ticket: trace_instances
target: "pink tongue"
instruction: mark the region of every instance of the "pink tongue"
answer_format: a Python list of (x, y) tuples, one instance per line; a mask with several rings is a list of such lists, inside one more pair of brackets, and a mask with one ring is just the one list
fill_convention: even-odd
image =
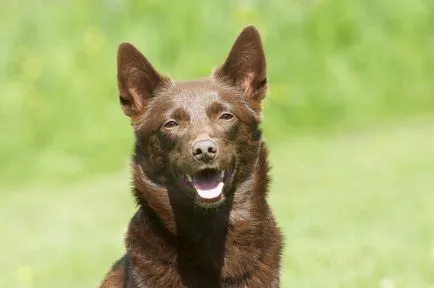
[(198, 185), (194, 185), (196, 189), (197, 192), (201, 198), (208, 199), (213, 199), (219, 197), (222, 193), (223, 188), (224, 184), (223, 182), (219, 182), (216, 187), (210, 188), (203, 188)]
[(219, 174), (213, 174), (215, 175), (210, 174), (212, 175), (206, 175), (193, 177), (193, 184), (198, 194), (201, 198), (210, 200), (213, 199), (218, 198), (222, 193), (223, 188), (224, 184)]

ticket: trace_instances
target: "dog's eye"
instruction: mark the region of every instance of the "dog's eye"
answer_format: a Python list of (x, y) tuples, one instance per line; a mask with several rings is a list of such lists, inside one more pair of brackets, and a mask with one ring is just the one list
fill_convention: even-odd
[(233, 118), (234, 116), (232, 114), (228, 113), (223, 113), (220, 117), (220, 119), (227, 120), (229, 120)]
[(163, 126), (166, 128), (173, 128), (179, 125), (178, 124), (177, 122), (173, 120), (170, 120), (166, 122)]

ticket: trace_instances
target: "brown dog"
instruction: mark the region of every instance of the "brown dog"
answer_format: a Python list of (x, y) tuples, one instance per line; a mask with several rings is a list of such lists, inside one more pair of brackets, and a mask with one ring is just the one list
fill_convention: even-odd
[(266, 200), (269, 180), (268, 175), (267, 152), (259, 127), (261, 116), (261, 102), (266, 92), (266, 63), (259, 33), (250, 25), (242, 31), (233, 46), (225, 63), (208, 78), (186, 82), (176, 82), (157, 73), (145, 57), (132, 44), (124, 43), (118, 47), (118, 83), (122, 109), (131, 119), (136, 141), (132, 160), (133, 192), (139, 206), (138, 210), (130, 222), (125, 241), (126, 255), (115, 263), (100, 287), (155, 287), (159, 288), (198, 287), (247, 287), (252, 288), (279, 287), (279, 278), (282, 238)]

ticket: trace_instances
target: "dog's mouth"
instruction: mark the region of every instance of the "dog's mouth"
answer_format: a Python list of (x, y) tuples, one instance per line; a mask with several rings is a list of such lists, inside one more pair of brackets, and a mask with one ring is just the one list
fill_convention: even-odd
[(198, 171), (192, 174), (186, 174), (184, 179), (190, 186), (194, 188), (197, 194), (197, 199), (199, 203), (206, 204), (206, 203), (210, 204), (214, 203), (215, 204), (220, 202), (224, 199), (223, 190), (227, 176), (226, 171), (217, 169), (206, 168)]

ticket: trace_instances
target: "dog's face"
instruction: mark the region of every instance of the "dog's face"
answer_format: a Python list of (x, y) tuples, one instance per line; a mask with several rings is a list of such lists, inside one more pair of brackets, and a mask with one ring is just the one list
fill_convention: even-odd
[[(198, 204), (204, 207), (215, 207), (224, 200), (223, 188), (229, 188), (232, 182), (234, 174), (242, 163), (248, 161), (245, 157), (245, 149), (256, 151), (255, 145), (258, 139), (258, 132), (257, 128), (258, 116), (242, 99), (235, 90), (218, 83), (208, 80), (196, 81), (176, 84), (159, 92), (148, 104), (147, 110), (136, 123), (136, 133), (139, 146), (135, 153), (143, 153), (143, 162), (147, 162), (147, 175), (155, 174), (155, 178), (167, 185), (174, 184), (180, 189), (195, 197)], [(254, 158), (255, 154), (246, 153)]]
[(266, 91), (265, 59), (259, 35), (254, 27), (247, 27), (240, 35), (234, 45), (225, 63), (208, 78), (186, 82), (176, 82), (157, 73), (143, 55), (131, 45), (125, 43), (120, 45), (118, 55), (118, 81), (121, 105), (125, 114), (131, 117), (136, 136), (136, 145), (135, 156), (146, 175), (156, 183), (172, 187), (179, 191), (181, 197), (192, 197), (198, 205), (206, 208), (219, 206), (232, 190), (233, 182), (243, 177), (254, 164), (259, 146), (260, 134), (259, 128), (260, 114), (260, 103)]

